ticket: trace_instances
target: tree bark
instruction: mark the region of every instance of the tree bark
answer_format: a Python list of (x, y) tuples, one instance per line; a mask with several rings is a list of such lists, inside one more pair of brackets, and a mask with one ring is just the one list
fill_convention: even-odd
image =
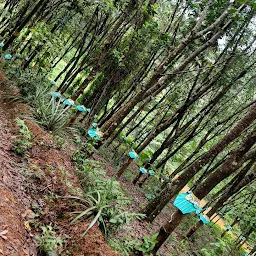
[(49, 0), (40, 0), (35, 6), (29, 14), (25, 17), (23, 21), (21, 21), (21, 22), (16, 29), (12, 34), (7, 40), (2, 48), (3, 50), (4, 51), (9, 48), (9, 47), (17, 37), (21, 31), (27, 24), (36, 12), (38, 12), (38, 10), (42, 8), (40, 7), (47, 4)]
[(162, 190), (160, 194), (145, 207), (142, 211), (147, 216), (146, 221), (152, 221), (159, 214), (164, 207), (171, 199), (174, 196), (184, 187), (191, 178), (203, 168), (206, 164), (210, 162), (213, 157), (221, 152), (233, 141), (247, 128), (253, 123), (256, 118), (256, 103), (254, 103), (243, 118), (239, 122), (217, 143), (207, 152), (201, 155), (194, 163), (187, 167), (181, 175), (174, 181), (170, 183), (166, 189)]
[[(210, 209), (207, 214), (206, 214), (209, 219), (219, 210), (230, 197), (237, 193), (244, 187), (248, 185), (251, 181), (255, 179), (255, 175), (253, 174), (246, 176), (245, 177), (246, 174), (251, 168), (255, 161), (256, 160), (252, 160), (239, 172), (231, 182), (231, 187), (226, 189), (225, 187), (223, 190), (224, 191), (222, 195), (217, 201)], [(202, 221), (198, 221), (197, 223), (192, 226), (186, 234), (187, 239), (188, 238), (192, 236), (203, 224)]]
[[(243, 163), (243, 155), (255, 144), (256, 140), (256, 131), (253, 131), (248, 135), (239, 148), (233, 151), (231, 155), (227, 159), (220, 169), (216, 171), (211, 175), (200, 185), (193, 192), (196, 197), (200, 200), (202, 200), (216, 185), (227, 177), (240, 167)], [(157, 240), (158, 241), (155, 247), (152, 252), (155, 256), (157, 251), (167, 239), (169, 236), (181, 222), (185, 217), (180, 210), (176, 210), (172, 216), (171, 216), (170, 220), (166, 222), (160, 230)], [(211, 213), (213, 215), (215, 211)]]

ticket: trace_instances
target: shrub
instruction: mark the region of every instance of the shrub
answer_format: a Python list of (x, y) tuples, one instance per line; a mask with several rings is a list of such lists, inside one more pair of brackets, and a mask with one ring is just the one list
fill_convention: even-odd
[(63, 242), (61, 238), (56, 236), (56, 232), (53, 230), (52, 226), (41, 226), (42, 232), (43, 233), (39, 236), (36, 236), (35, 238), (40, 251), (41, 252), (55, 252), (59, 246), (60, 249), (61, 248), (63, 247)]
[(32, 144), (31, 139), (32, 141), (32, 137), (31, 133), (28, 128), (25, 124), (24, 120), (18, 119), (17, 117), (16, 122), (19, 127), (19, 129), (20, 139), (14, 141), (13, 144), (12, 149), (16, 154), (20, 155), (24, 155), (29, 148), (30, 148)]
[(34, 109), (33, 114), (37, 122), (45, 128), (46, 130), (51, 131), (54, 133), (60, 133), (66, 126), (68, 120), (68, 116), (67, 113), (68, 109), (69, 108), (62, 104), (60, 99), (57, 99), (57, 100), (53, 97), (49, 97), (49, 95), (44, 93), (45, 92), (41, 91), (34, 100)]
[(151, 236), (147, 236), (143, 237), (143, 241), (135, 240), (129, 237), (125, 237), (122, 241), (118, 240), (111, 240), (109, 241), (109, 245), (115, 250), (119, 251), (120, 252), (125, 256), (136, 255), (139, 253), (140, 256), (141, 254), (141, 253), (146, 256), (151, 256), (150, 252), (154, 247), (157, 242), (156, 238), (158, 234), (157, 233)]
[(78, 152), (74, 154), (73, 160), (74, 159), (76, 168), (81, 178), (82, 184), (87, 196), (86, 198), (74, 197), (66, 197), (72, 199), (77, 200), (84, 209), (80, 211), (74, 212), (78, 215), (72, 220), (71, 224), (82, 218), (86, 220), (93, 219), (83, 234), (83, 237), (93, 225), (98, 222), (101, 229), (102, 229), (106, 236), (111, 232), (117, 229), (121, 224), (128, 223), (135, 218), (142, 218), (144, 214), (131, 213), (126, 211), (126, 206), (130, 203), (130, 199), (125, 196), (118, 182), (112, 179), (107, 178), (101, 164), (95, 161), (85, 159), (85, 157), (82, 153)]

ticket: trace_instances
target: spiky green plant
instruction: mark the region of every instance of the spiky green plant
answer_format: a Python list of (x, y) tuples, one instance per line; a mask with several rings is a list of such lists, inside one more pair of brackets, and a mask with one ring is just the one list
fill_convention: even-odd
[[(86, 235), (91, 228), (98, 222), (100, 227), (103, 231), (107, 237), (108, 233), (118, 228), (121, 224), (125, 223), (129, 223), (132, 219), (137, 218), (139, 219), (144, 217), (144, 214), (135, 213), (131, 213), (124, 210), (120, 202), (115, 201), (112, 194), (113, 186), (113, 182), (112, 182), (108, 183), (104, 190), (91, 191), (86, 194), (87, 199), (79, 197), (72, 196), (68, 196), (64, 198), (77, 200), (80, 207), (85, 208), (85, 210), (76, 211), (72, 213), (77, 214), (77, 216), (71, 221), (71, 225), (72, 224), (80, 219), (88, 220), (92, 219), (90, 223), (82, 235), (82, 237)], [(129, 200), (125, 197), (123, 197), (123, 200)]]
[(42, 94), (37, 96), (34, 102), (34, 109), (33, 114), (37, 122), (45, 128), (46, 130), (51, 131), (54, 133), (58, 133), (62, 131), (65, 127), (67, 123), (68, 119), (68, 113), (69, 107), (67, 107), (62, 104), (60, 99), (56, 99), (52, 96), (50, 100), (48, 96), (49, 95)]

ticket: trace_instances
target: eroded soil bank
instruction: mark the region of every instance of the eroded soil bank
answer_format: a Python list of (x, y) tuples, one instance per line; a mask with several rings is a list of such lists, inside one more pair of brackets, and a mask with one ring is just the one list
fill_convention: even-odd
[[(90, 230), (86, 237), (81, 238), (81, 235), (86, 228), (87, 223), (78, 223), (74, 225), (69, 225), (70, 221), (72, 217), (70, 213), (73, 209), (72, 203), (63, 199), (56, 199), (56, 195), (60, 196), (73, 195), (77, 193), (83, 193), (72, 163), (72, 154), (76, 148), (71, 144), (61, 149), (55, 142), (52, 137), (32, 120), (31, 115), (31, 110), (26, 104), (19, 102), (11, 102), (7, 95), (17, 94), (17, 89), (11, 89), (11, 84), (0, 70), (0, 255), (11, 256), (29, 256), (40, 255), (34, 237), (40, 233), (40, 226), (45, 225), (50, 225), (54, 227), (58, 236), (65, 239), (62, 248), (58, 251), (58, 255), (71, 255), (78, 256), (86, 255), (97, 256), (104, 255), (109, 256), (120, 255), (111, 250), (104, 240), (104, 238), (99, 230), (96, 226)], [(15, 121), (17, 117), (24, 119), (33, 136), (32, 145), (25, 156), (18, 156), (11, 150), (14, 141), (19, 138), (18, 128)]]

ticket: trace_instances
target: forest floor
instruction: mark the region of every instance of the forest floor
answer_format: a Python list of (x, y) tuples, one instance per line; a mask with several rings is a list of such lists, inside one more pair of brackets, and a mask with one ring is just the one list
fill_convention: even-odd
[[(104, 238), (97, 226), (93, 227), (88, 233), (86, 237), (81, 238), (81, 234), (86, 230), (87, 223), (81, 223), (69, 225), (70, 219), (62, 217), (65, 213), (73, 212), (72, 205), (62, 200), (54, 200), (53, 204), (51, 195), (58, 195), (62, 196), (69, 195), (79, 192), (82, 193), (80, 184), (74, 170), (72, 160), (72, 153), (75, 149), (71, 150), (73, 145), (69, 144), (66, 148), (62, 149), (58, 148), (51, 136), (29, 118), (31, 111), (29, 107), (22, 103), (12, 103), (6, 99), (6, 94), (14, 93), (16, 92), (10, 92), (6, 85), (9, 83), (1, 71), (0, 72), (0, 168), (0, 232), (5, 235), (0, 236), (0, 255), (9, 256), (32, 256), (39, 255), (34, 238), (40, 231), (40, 226), (53, 225), (59, 237), (67, 237), (63, 246), (63, 251), (58, 252), (61, 255), (81, 255), (99, 256), (104, 255), (109, 256), (120, 255), (111, 250), (109, 246), (105, 243)], [(19, 157), (11, 150), (13, 142), (18, 138), (18, 129), (14, 119), (18, 117), (26, 117), (26, 123), (33, 136), (33, 143), (26, 157)]]
[[(93, 256), (109, 256), (120, 255), (107, 245), (101, 232), (97, 226), (93, 227), (83, 239), (81, 235), (89, 223), (78, 222), (73, 225), (68, 225), (73, 218), (69, 213), (76, 210), (71, 203), (63, 199), (56, 200), (55, 195), (64, 196), (70, 195), (83, 194), (82, 188), (73, 166), (72, 155), (77, 149), (71, 140), (66, 141), (66, 146), (62, 148), (58, 146), (53, 137), (34, 122), (31, 116), (31, 107), (21, 102), (12, 102), (7, 98), (6, 94), (17, 94), (17, 90), (9, 90), (9, 82), (0, 70), (0, 196), (0, 255), (9, 256), (31, 256), (40, 255), (34, 238), (41, 233), (40, 227), (52, 225), (58, 236), (62, 238), (64, 243), (58, 254), (80, 256), (84, 255)], [(183, 256), (198, 255), (194, 253), (201, 249), (203, 245), (216, 241), (216, 236), (221, 233), (212, 226), (203, 226), (201, 231), (195, 234), (190, 241), (184, 240), (184, 233), (197, 218), (190, 217), (176, 231), (159, 251), (159, 255), (166, 256), (172, 255)], [(167, 220), (175, 208), (170, 203), (152, 224), (136, 221), (119, 229), (110, 239), (121, 239), (127, 236), (133, 239), (140, 239), (147, 235), (151, 235), (158, 231), (161, 224)], [(133, 199), (133, 204), (129, 207), (129, 211), (138, 212), (148, 201), (143, 190), (131, 184), (131, 179), (135, 177), (138, 168), (134, 163), (120, 180), (120, 183), (127, 196)], [(15, 140), (19, 139), (19, 130), (14, 120), (18, 117), (24, 120), (33, 136), (32, 145), (25, 156), (19, 156), (11, 150)], [(95, 153), (92, 158), (103, 163), (108, 177), (113, 175), (117, 172), (109, 159), (114, 157), (115, 152), (110, 152), (104, 149), (102, 153)]]

